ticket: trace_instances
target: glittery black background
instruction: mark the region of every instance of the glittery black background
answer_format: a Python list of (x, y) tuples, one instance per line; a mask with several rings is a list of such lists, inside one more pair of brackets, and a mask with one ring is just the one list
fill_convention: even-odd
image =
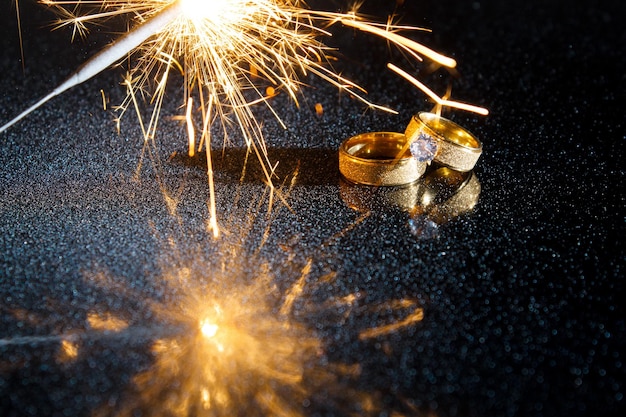
[[(555, 416), (618, 415), (625, 409), (624, 236), (624, 172), (625, 10), (620, 1), (575, 2), (557, 1), (407, 1), (397, 9), (390, 2), (366, 0), (362, 10), (383, 20), (395, 10), (405, 22), (434, 29), (415, 38), (458, 59), (458, 75), (421, 68), (420, 77), (441, 93), (453, 78), (453, 98), (486, 106), (492, 111), (486, 119), (455, 111), (447, 115), (482, 138), (485, 150), (475, 170), (483, 189), (475, 209), (418, 235), (411, 230), (409, 213), (382, 203), (357, 211), (344, 202), (335, 153), (343, 138), (365, 131), (402, 131), (413, 113), (432, 108), (423, 95), (384, 67), (389, 60), (411, 69), (405, 59), (378, 39), (338, 28), (329, 43), (341, 49), (337, 69), (369, 90), (368, 99), (398, 109), (398, 116), (367, 110), (356, 101), (311, 77), (298, 109), (283, 93), (272, 102), (288, 128), (284, 130), (266, 109), (258, 108), (272, 161), (279, 161), (277, 182), (289, 208), (275, 196), (271, 216), (262, 173), (253, 157), (242, 180), (243, 142), (235, 134), (221, 154), (221, 139), (215, 139), (216, 189), (222, 238), (216, 243), (208, 231), (208, 189), (204, 164), (184, 157), (186, 130), (168, 116), (184, 113), (176, 80), (169, 92), (155, 152), (146, 154), (135, 114), (128, 112), (117, 134), (112, 110), (102, 111), (101, 88), (115, 105), (123, 99), (122, 69), (111, 70), (61, 96), (0, 136), (0, 416), (62, 416), (115, 414), (130, 394), (133, 376), (153, 366), (150, 344), (166, 330), (83, 337), (79, 356), (71, 364), (59, 362), (60, 335), (84, 330), (90, 312), (124, 317), (131, 329), (162, 328), (148, 306), (177, 299), (163, 277), (173, 268), (190, 270), (203, 282), (217, 277), (242, 286), (262, 273), (269, 275), (277, 307), (311, 262), (304, 289), (294, 303), (292, 317), (319, 339), (324, 352), (307, 367), (304, 415)], [(21, 1), (25, 64), (22, 70), (16, 20), (9, 0), (1, 5), (0, 119), (3, 123), (53, 87), (96, 50), (115, 37), (98, 27), (87, 40), (70, 43), (70, 32), (46, 27), (55, 17), (42, 6)], [(403, 310), (375, 309), (404, 299), (424, 309), (423, 320), (371, 339), (358, 339), (360, 331), (403, 320)], [(254, 415), (259, 409), (253, 402), (237, 404), (230, 415)], [(334, 382), (322, 389), (312, 381), (321, 370), (334, 375)], [(341, 366), (358, 365), (359, 372), (343, 372)], [(157, 404), (142, 415), (160, 415)], [(324, 106), (323, 116), (315, 115), (314, 104)], [(370, 202), (381, 196), (364, 192)]]

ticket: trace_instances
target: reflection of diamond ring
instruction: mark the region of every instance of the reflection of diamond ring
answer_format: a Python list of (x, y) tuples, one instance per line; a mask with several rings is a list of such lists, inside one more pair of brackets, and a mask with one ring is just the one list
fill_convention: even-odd
[(452, 170), (446, 167), (441, 167), (427, 174), (420, 183), (422, 187), (422, 192), (418, 198), (418, 203), (410, 212), (409, 228), (416, 237), (423, 240), (436, 238), (439, 234), (439, 226), (459, 216), (472, 211), (478, 201), (481, 189), (480, 183), (474, 172), (461, 172)]
[(421, 112), (413, 116), (405, 131), (405, 135), (410, 145), (410, 150), (415, 159), (421, 162), (429, 163), (433, 160), (438, 163), (449, 167), (455, 170), (464, 172), (472, 170), (482, 152), (482, 144), (476, 137), (455, 123), (449, 120), (432, 113)]
[(346, 179), (354, 183), (381, 186), (391, 186), (409, 184), (419, 179), (424, 172), (427, 164), (412, 157), (405, 135), (401, 133), (385, 132), (373, 132), (358, 135), (350, 138), (343, 142), (339, 149), (339, 170)]
[(481, 185), (475, 173), (471, 172), (463, 172), (455, 171), (445, 167), (443, 167), (431, 172), (427, 176), (423, 178), (422, 184), (423, 190), (418, 205), (419, 209), (415, 210), (414, 214), (427, 213), (429, 217), (438, 224), (441, 224), (464, 213), (471, 211), (477, 203), (481, 192)]

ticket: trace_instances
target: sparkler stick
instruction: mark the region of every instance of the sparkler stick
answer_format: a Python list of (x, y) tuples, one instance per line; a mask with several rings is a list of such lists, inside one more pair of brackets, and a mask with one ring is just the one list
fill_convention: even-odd
[(176, 2), (161, 12), (153, 18), (131, 31), (91, 58), (54, 90), (0, 128), (1, 133), (28, 115), (51, 99), (76, 86), (90, 79), (118, 61), (149, 38), (157, 33), (180, 14), (181, 2)]

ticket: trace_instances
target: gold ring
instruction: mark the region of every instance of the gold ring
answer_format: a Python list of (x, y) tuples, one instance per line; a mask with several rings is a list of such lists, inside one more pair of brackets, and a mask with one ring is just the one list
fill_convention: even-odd
[(456, 123), (432, 113), (421, 112), (413, 116), (405, 131), (405, 135), (410, 145), (410, 150), (415, 159), (428, 164), (433, 161), (458, 171), (465, 172), (472, 170), (480, 156), (482, 152), (482, 144), (476, 137)]
[(401, 133), (389, 132), (373, 132), (356, 135), (346, 140), (339, 147), (339, 169), (342, 175), (349, 181), (354, 183), (379, 186), (393, 186), (409, 184), (419, 179), (425, 171), (427, 164), (419, 161), (412, 156), (405, 135)]

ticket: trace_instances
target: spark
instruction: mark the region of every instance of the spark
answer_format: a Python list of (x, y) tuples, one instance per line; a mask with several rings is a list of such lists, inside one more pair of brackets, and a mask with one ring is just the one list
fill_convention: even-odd
[(57, 357), (57, 361), (62, 363), (74, 361), (77, 358), (79, 353), (79, 349), (78, 345), (74, 342), (70, 340), (62, 340)]
[(454, 68), (457, 64), (455, 60), (449, 57), (443, 55), (419, 43), (391, 31), (388, 26), (382, 29), (371, 23), (348, 19), (342, 19), (341, 22), (347, 26), (351, 26), (365, 32), (369, 32), (386, 39), (390, 41), (404, 50), (412, 54), (418, 58), (420, 54), (448, 68)]
[(104, 90), (101, 89), (100, 91), (102, 99), (103, 109), (104, 110), (106, 111), (107, 109), (107, 101), (106, 96)]
[(128, 323), (124, 320), (118, 317), (114, 316), (109, 313), (99, 314), (93, 312), (88, 314), (87, 319), (90, 328), (95, 330), (102, 331), (120, 332), (128, 327)]
[(440, 106), (457, 108), (458, 109), (473, 112), (485, 116), (489, 113), (488, 109), (481, 107), (469, 104), (442, 98), (437, 95), (425, 85), (409, 74), (405, 71), (390, 62), (388, 68), (400, 75), (424, 92), (428, 96)]
[(16, 0), (14, 2), (16, 14), (18, 35), (20, 50), (20, 55), (22, 63), (22, 71), (25, 72), (25, 58), (23, 44), (23, 37), (21, 23), (21, 15), (20, 11), (19, 2), (20, 1)]
[[(359, 339), (364, 340), (390, 334), (401, 329), (406, 328), (414, 324), (423, 320), (424, 312), (422, 308), (416, 306), (414, 302), (410, 300), (401, 300), (393, 305), (393, 311), (405, 309), (411, 311), (411, 312), (408, 316), (401, 320), (396, 320), (391, 323), (382, 325), (364, 330), (359, 333)], [(384, 307), (387, 308), (386, 304)]]
[(189, 144), (189, 148), (188, 153), (190, 157), (195, 156), (195, 129), (194, 129), (192, 113), (193, 109), (193, 97), (189, 97), (185, 118), (186, 123), (188, 132)]

